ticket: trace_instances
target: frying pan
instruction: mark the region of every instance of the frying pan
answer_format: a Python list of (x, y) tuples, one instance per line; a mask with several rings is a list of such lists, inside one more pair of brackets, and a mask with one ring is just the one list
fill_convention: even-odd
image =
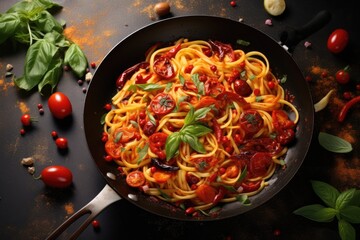
[[(110, 204), (123, 198), (141, 208), (158, 215), (173, 219), (195, 221), (212, 221), (232, 217), (251, 210), (266, 202), (281, 190), (293, 177), (301, 165), (307, 153), (312, 138), (314, 117), (313, 104), (307, 84), (301, 72), (289, 53), (277, 42), (263, 33), (251, 27), (239, 22), (219, 17), (218, 16), (190, 16), (174, 17), (148, 25), (133, 33), (118, 43), (106, 56), (96, 70), (87, 92), (84, 110), (84, 126), (88, 147), (98, 169), (108, 183), (104, 188), (94, 199), (72, 216), (51, 234), (47, 239), (54, 239), (71, 224), (83, 215), (90, 214), (77, 231), (73, 234), (72, 238), (76, 238), (99, 213)], [(210, 40), (217, 40), (237, 46), (236, 41), (241, 39), (251, 43), (247, 46), (239, 46), (246, 52), (255, 50), (264, 53), (268, 58), (273, 72), (278, 76), (287, 75), (287, 81), (282, 85), (295, 96), (294, 103), (300, 113), (300, 118), (296, 133), (296, 141), (289, 149), (286, 156), (287, 169), (283, 170), (278, 170), (270, 180), (271, 184), (258, 194), (250, 198), (251, 206), (245, 206), (238, 202), (226, 204), (217, 216), (212, 217), (202, 216), (195, 218), (185, 215), (184, 211), (172, 205), (145, 194), (127, 185), (124, 178), (120, 176), (115, 163), (110, 163), (102, 160), (105, 153), (101, 137), (103, 129), (100, 123), (104, 112), (103, 106), (110, 101), (111, 97), (116, 93), (115, 81), (122, 72), (131, 66), (144, 60), (146, 50), (155, 43), (176, 41), (180, 38)], [(283, 41), (295, 44), (305, 37), (318, 29), (329, 20), (327, 13), (321, 13), (315, 20), (299, 31), (292, 30), (282, 35)]]

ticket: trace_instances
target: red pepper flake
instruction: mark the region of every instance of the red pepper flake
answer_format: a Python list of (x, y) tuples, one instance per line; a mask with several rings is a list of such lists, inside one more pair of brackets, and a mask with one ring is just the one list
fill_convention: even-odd
[(110, 111), (112, 108), (111, 104), (107, 103), (109, 104), (105, 104), (104, 107), (104, 108), (106, 111)]
[(105, 155), (107, 156), (104, 156), (104, 160), (108, 162), (110, 162), (114, 159), (109, 155)]
[(321, 74), (322, 79), (323, 78), (326, 78), (328, 76), (328, 72), (327, 71), (323, 71)]
[(237, 3), (236, 5), (236, 1), (230, 1), (230, 5), (233, 7), (236, 7)]
[(257, 89), (257, 88), (253, 90), (255, 96), (259, 96), (260, 94), (260, 89)]

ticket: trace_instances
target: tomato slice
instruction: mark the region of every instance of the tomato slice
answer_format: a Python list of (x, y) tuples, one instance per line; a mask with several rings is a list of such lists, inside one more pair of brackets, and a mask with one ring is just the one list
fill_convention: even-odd
[(191, 160), (194, 164), (197, 169), (202, 172), (202, 171), (206, 171), (206, 170), (211, 168), (211, 167), (215, 166), (218, 161), (218, 159), (214, 157), (202, 157), (200, 158), (195, 158)]
[(144, 174), (140, 171), (136, 170), (136, 171), (131, 172), (127, 175), (126, 180), (127, 184), (132, 187), (139, 187), (145, 184), (145, 178)]
[(207, 203), (211, 203), (214, 201), (215, 197), (217, 194), (217, 190), (213, 187), (210, 185), (206, 184), (202, 184), (198, 186), (198, 187), (195, 191), (195, 192), (197, 196), (202, 202)]
[(157, 74), (162, 77), (166, 79), (170, 79), (174, 77), (175, 76), (175, 72), (173, 67), (168, 57), (161, 56), (154, 61), (154, 65), (153, 68), (156, 73)]
[(105, 144), (105, 150), (109, 156), (110, 155), (112, 158), (116, 159), (120, 158), (122, 150), (121, 150), (123, 146), (121, 143), (115, 143), (111, 137)]
[(153, 176), (153, 177), (157, 183), (165, 183), (169, 180), (172, 175), (172, 174), (167, 172), (161, 171), (158, 171), (154, 172), (152, 176)]
[(267, 172), (272, 163), (272, 158), (270, 154), (263, 152), (257, 152), (251, 157), (249, 167), (249, 172), (251, 176), (251, 177), (255, 177), (264, 176)]
[(206, 81), (204, 85), (205, 90), (205, 94), (209, 96), (215, 97), (219, 95), (220, 94), (225, 91), (225, 87), (215, 79), (210, 79)]
[(170, 94), (164, 93), (159, 93), (153, 98), (150, 104), (150, 107), (153, 112), (158, 115), (162, 115), (170, 113), (174, 108), (175, 108), (176, 104), (174, 100)]
[(136, 137), (136, 134), (134, 134), (138, 131), (134, 128), (122, 127), (121, 128), (117, 128), (112, 135), (113, 135), (113, 141), (117, 143), (126, 143), (132, 140)]
[(247, 133), (254, 134), (256, 133), (263, 127), (264, 123), (264, 122), (260, 114), (255, 110), (247, 110), (243, 112), (240, 118), (240, 125), (245, 132)]
[(273, 110), (272, 113), (273, 124), (276, 130), (277, 129), (286, 129), (291, 128), (295, 126), (294, 122), (290, 120), (286, 112), (282, 110)]

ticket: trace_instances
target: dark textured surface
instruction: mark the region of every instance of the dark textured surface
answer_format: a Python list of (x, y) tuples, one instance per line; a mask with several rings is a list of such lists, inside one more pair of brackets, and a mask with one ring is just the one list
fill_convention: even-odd
[[(360, 188), (360, 169), (358, 136), (359, 138), (359, 106), (355, 106), (344, 123), (338, 124), (335, 118), (343, 102), (342, 93), (351, 90), (355, 96), (360, 94), (354, 89), (360, 78), (360, 38), (358, 28), (360, 18), (356, 9), (359, 4), (355, 1), (288, 1), (285, 13), (279, 17), (272, 17), (273, 26), (264, 25), (265, 20), (271, 17), (263, 10), (262, 1), (237, 1), (237, 7), (230, 7), (230, 1), (170, 1), (172, 16), (192, 15), (197, 14), (219, 16), (236, 20), (243, 18), (244, 23), (257, 29), (277, 40), (281, 31), (288, 27), (300, 27), (322, 9), (328, 9), (333, 17), (326, 26), (306, 39), (312, 43), (311, 49), (305, 49), (303, 40), (295, 47), (292, 56), (305, 76), (311, 76), (312, 80), (309, 84), (314, 102), (318, 101), (332, 88), (336, 88), (337, 92), (330, 104), (325, 110), (315, 114), (315, 131), (309, 153), (299, 171), (286, 187), (273, 198), (261, 206), (251, 211), (229, 219), (212, 222), (185, 222), (168, 219), (151, 214), (125, 201), (115, 203), (103, 211), (97, 218), (101, 225), (100, 231), (96, 231), (90, 226), (81, 234), (80, 239), (277, 239), (338, 239), (336, 222), (326, 223), (315, 223), (293, 214), (294, 210), (304, 205), (321, 202), (311, 189), (310, 180), (319, 180), (327, 182), (342, 190), (352, 187)], [(57, 90), (67, 93), (73, 105), (74, 112), (72, 120), (66, 123), (53, 120), (47, 108), (47, 98), (40, 96), (37, 92), (23, 93), (11, 84), (11, 79), (5, 77), (5, 67), (8, 62), (14, 65), (14, 74), (22, 76), (25, 51), (20, 49), (5, 48), (1, 46), (0, 51), (0, 128), (1, 132), (0, 211), (0, 239), (43, 239), (73, 213), (92, 199), (103, 187), (105, 182), (93, 161), (88, 150), (84, 134), (83, 113), (85, 98), (82, 88), (88, 85), (79, 86), (76, 79), (69, 72), (65, 72)], [(65, 7), (56, 17), (67, 21), (67, 32), (84, 50), (90, 62), (100, 62), (112, 47), (131, 33), (158, 20), (152, 11), (154, 1), (124, 1), (109, 0), (103, 1), (63, 0), (58, 2)], [(41, 181), (34, 180), (20, 163), (21, 158), (31, 156), (36, 159), (37, 175), (44, 166), (55, 164), (68, 166), (74, 173), (74, 187), (66, 191), (57, 191), (45, 188)], [(317, 142), (318, 131), (325, 131), (345, 138), (353, 144), (354, 150), (348, 154), (335, 154), (325, 151)], [(350, 42), (346, 50), (340, 55), (331, 54), (326, 48), (327, 37), (332, 30), (340, 27), (347, 29), (350, 34)], [(19, 119), (26, 107), (39, 120), (23, 137), (19, 133), (21, 126)], [(344, 86), (337, 85), (333, 78), (336, 71), (348, 64), (351, 68), (351, 84)], [(50, 134), (53, 129), (69, 140), (69, 150), (65, 155), (58, 152)], [(15, 1), (1, 1), (0, 12), (6, 11)], [(40, 117), (37, 108), (37, 103), (43, 103), (46, 113)], [(273, 236), (276, 229), (281, 231), (280, 237)], [(320, 76), (323, 71), (328, 72), (328, 78)]]

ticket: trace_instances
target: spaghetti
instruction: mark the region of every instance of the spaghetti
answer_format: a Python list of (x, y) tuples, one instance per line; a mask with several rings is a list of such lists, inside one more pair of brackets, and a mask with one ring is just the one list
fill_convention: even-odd
[[(128, 184), (133, 187), (138, 187), (147, 194), (156, 196), (163, 200), (183, 206), (187, 214), (210, 209), (221, 203), (240, 201), (244, 204), (249, 204), (248, 197), (256, 194), (269, 184), (268, 182), (278, 166), (285, 166), (284, 157), (287, 151), (287, 147), (295, 137), (295, 128), (299, 118), (298, 112), (294, 105), (288, 100), (287, 95), (272, 72), (266, 56), (260, 52), (254, 51), (246, 53), (240, 49), (233, 49), (231, 45), (216, 41), (210, 41), (180, 39), (172, 45), (167, 47), (154, 46), (146, 54), (145, 61), (135, 65), (122, 73), (116, 81), (118, 90), (112, 101), (114, 107), (106, 114), (104, 127), (106, 158), (116, 162), (124, 175)], [(290, 111), (293, 117), (289, 118)]]

